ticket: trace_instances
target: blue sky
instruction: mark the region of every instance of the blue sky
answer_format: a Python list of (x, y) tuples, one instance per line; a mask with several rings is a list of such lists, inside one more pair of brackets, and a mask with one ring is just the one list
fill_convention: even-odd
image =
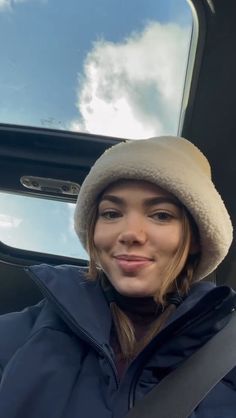
[[(84, 1), (72, 0), (0, 0), (0, 52), (1, 60), (0, 83), (0, 122), (12, 122), (26, 124), (62, 127), (69, 128), (70, 122), (81, 115), (77, 105), (78, 85), (78, 77), (85, 75), (83, 66), (88, 52), (92, 50), (94, 41), (101, 39), (115, 44), (120, 43), (134, 32), (140, 33), (150, 21), (164, 24), (168, 22), (176, 22), (181, 28), (190, 26), (190, 10), (185, 0), (167, 0), (163, 1), (149, 0), (128, 0), (88, 0)], [(153, 49), (155, 45), (153, 40)]]
[(74, 204), (49, 200), (29, 197), (4, 193), (0, 193), (0, 229), (1, 241), (10, 246), (27, 250), (38, 251), (44, 253), (50, 253), (65, 256), (87, 258), (87, 254), (82, 248), (76, 235), (73, 228), (73, 222)]
[[(138, 139), (156, 135), (176, 133), (177, 127), (191, 31), (191, 13), (186, 0), (85, 0), (0, 0), (0, 54), (1, 58), (0, 77), (0, 123), (10, 123), (86, 131), (86, 132)], [(72, 220), (73, 209), (69, 205), (56, 202), (48, 202), (44, 200), (27, 199), (1, 195), (0, 222), (0, 231), (1, 239), (11, 245), (21, 247), (26, 241), (29, 248), (58, 253), (84, 256), (82, 249), (77, 250), (77, 239), (73, 233)], [(34, 219), (34, 213), (41, 214)], [(59, 233), (58, 228), (59, 223), (61, 228)]]

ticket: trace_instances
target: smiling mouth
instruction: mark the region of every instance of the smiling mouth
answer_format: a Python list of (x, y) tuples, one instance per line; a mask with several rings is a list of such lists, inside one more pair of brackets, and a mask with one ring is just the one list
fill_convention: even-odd
[(125, 254), (122, 254), (114, 256), (114, 258), (118, 259), (118, 260), (135, 261), (154, 261), (149, 257), (141, 256), (137, 255)]
[(127, 273), (132, 273), (149, 266), (153, 261), (151, 258), (144, 257), (140, 256), (124, 255), (120, 255), (114, 257), (119, 268), (123, 271)]

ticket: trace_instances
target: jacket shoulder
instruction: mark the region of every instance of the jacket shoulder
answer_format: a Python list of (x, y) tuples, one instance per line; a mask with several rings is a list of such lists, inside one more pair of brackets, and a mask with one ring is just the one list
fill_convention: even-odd
[(36, 320), (44, 305), (44, 300), (38, 303), (38, 304), (27, 308), (22, 311), (18, 312), (14, 312), (6, 314), (0, 316), (0, 374), (10, 359), (21, 345), (25, 342), (33, 327)]

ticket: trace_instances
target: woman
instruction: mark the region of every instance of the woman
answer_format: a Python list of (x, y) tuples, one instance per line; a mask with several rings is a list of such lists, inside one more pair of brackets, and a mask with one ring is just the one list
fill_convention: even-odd
[[(0, 331), (4, 338), (0, 344), (0, 362), (3, 371), (0, 392), (0, 416), (6, 418), (94, 418), (124, 418), (128, 411), (166, 376), (226, 325), (229, 315), (236, 303), (235, 292), (226, 286), (216, 287), (213, 283), (199, 281), (214, 271), (226, 255), (232, 240), (232, 227), (228, 213), (212, 182), (209, 163), (200, 151), (185, 139), (174, 137), (162, 137), (146, 140), (125, 142), (111, 148), (98, 159), (82, 185), (75, 212), (75, 228), (80, 239), (90, 256), (89, 272), (72, 266), (36, 266), (28, 268), (28, 272), (43, 292), (45, 299), (39, 304), (20, 313), (4, 315), (0, 320)], [(234, 418), (236, 408), (236, 376), (234, 369), (205, 397), (190, 418)]]

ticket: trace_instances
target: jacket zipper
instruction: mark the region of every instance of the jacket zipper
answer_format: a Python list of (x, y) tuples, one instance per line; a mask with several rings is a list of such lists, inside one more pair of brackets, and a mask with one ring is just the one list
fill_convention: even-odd
[(99, 353), (97, 354), (104, 356), (107, 360), (110, 365), (113, 372), (114, 377), (117, 389), (118, 389), (119, 385), (119, 380), (117, 370), (114, 362), (111, 356), (107, 354), (103, 347), (98, 344), (95, 339), (82, 328), (75, 323), (73, 319), (67, 311), (63, 309), (63, 307), (59, 304), (57, 300), (53, 295), (41, 282), (36, 275), (32, 271), (27, 268), (26, 270), (33, 280), (37, 285), (45, 298), (52, 301), (60, 315), (70, 327), (72, 327), (77, 335), (79, 334), (83, 336), (88, 343)]

